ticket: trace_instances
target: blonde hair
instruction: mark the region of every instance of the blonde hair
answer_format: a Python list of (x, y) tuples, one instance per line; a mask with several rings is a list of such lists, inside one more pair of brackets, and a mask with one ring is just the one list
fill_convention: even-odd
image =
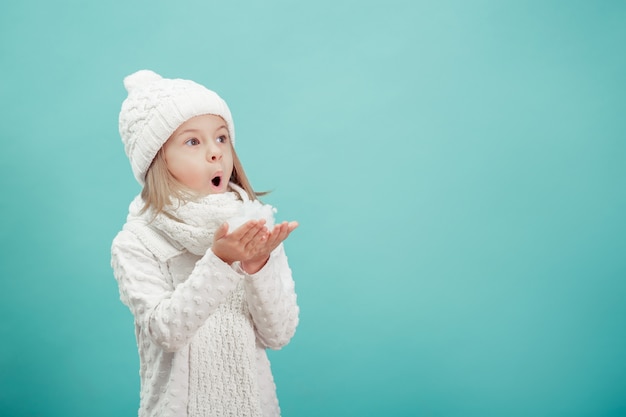
[[(196, 193), (186, 187), (173, 177), (167, 167), (163, 146), (158, 152), (147, 171), (145, 178), (145, 183), (141, 195), (144, 205), (141, 211), (142, 214), (150, 210), (156, 215), (163, 213), (166, 206), (172, 203), (172, 199), (177, 199), (183, 202), (192, 201), (199, 197)], [(234, 148), (231, 143), (233, 159), (233, 170), (229, 181), (234, 183), (244, 189), (248, 196), (252, 200), (256, 200), (258, 196), (262, 196), (267, 194), (267, 192), (255, 192), (252, 187), (247, 177)]]

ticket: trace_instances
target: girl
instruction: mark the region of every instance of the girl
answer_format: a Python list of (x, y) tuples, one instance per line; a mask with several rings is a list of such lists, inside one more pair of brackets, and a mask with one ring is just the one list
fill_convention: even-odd
[[(141, 390), (139, 416), (280, 416), (274, 383), (265, 349), (279, 349), (288, 343), (296, 329), (299, 311), (291, 273), (282, 243), (297, 226), (297, 222), (284, 222), (273, 227), (272, 207), (259, 204), (234, 149), (235, 138), (233, 121), (228, 106), (217, 94), (189, 80), (166, 79), (151, 71), (143, 70), (126, 77), (124, 83), (129, 95), (122, 105), (119, 120), (120, 134), (135, 177), (143, 187), (141, 194), (131, 203), (126, 223), (112, 243), (112, 265), (122, 300), (133, 313), (140, 361)], [(253, 217), (238, 228), (242, 216)], [(265, 218), (258, 219), (255, 212), (265, 212)]]

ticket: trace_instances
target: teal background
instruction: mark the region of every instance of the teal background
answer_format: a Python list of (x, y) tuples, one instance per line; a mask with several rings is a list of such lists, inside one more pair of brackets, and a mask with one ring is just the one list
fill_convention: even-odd
[(626, 416), (626, 3), (622, 1), (323, 1), (109, 1), (105, 2), (4, 0), (0, 17), (0, 189), (0, 278), (0, 416), (135, 416), (139, 397), (138, 363), (131, 314), (121, 303), (109, 263), (109, 244), (124, 222), (128, 203), (138, 191), (117, 131), (118, 112), (125, 95), (123, 76), (146, 67), (169, 77), (191, 78), (215, 90), (227, 100), (235, 117), (238, 152), (256, 189), (274, 191), (266, 200), (279, 208), (278, 219), (297, 219), (302, 225), (286, 242), (301, 307), (301, 324), (291, 344), (271, 356), (284, 416)]

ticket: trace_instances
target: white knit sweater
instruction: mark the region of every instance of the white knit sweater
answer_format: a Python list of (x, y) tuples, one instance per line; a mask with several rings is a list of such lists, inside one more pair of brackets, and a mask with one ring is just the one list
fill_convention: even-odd
[(119, 287), (121, 301), (129, 307), (135, 319), (135, 329), (140, 361), (141, 395), (139, 417), (257, 416), (272, 417), (280, 415), (274, 382), (265, 348), (278, 349), (287, 344), (295, 332), (299, 312), (290, 268), (282, 244), (272, 253), (266, 265), (254, 275), (247, 275), (235, 264), (231, 267), (208, 250), (204, 256), (196, 256), (175, 244), (144, 222), (129, 221), (115, 238), (112, 245), (112, 265)]

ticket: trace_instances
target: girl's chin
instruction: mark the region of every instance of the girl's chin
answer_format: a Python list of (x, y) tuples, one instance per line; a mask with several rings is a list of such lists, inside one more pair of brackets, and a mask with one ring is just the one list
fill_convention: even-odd
[(199, 194), (203, 197), (209, 195), (215, 194), (219, 194), (223, 193), (227, 191), (227, 187), (220, 186), (220, 187), (211, 186), (208, 189), (198, 190), (198, 194)]

